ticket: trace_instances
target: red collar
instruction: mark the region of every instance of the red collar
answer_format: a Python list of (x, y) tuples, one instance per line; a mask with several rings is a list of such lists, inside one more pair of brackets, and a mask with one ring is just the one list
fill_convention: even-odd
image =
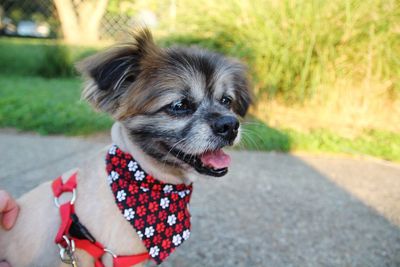
[(159, 264), (164, 260), (184, 241), (188, 239), (190, 234), (190, 215), (188, 207), (192, 191), (192, 185), (188, 185), (182, 184), (176, 185), (164, 183), (147, 174), (133, 158), (130, 154), (124, 152), (115, 145), (110, 148), (106, 157), (106, 167), (109, 183), (115, 198), (116, 203), (123, 215), (129, 222), (143, 242), (148, 251), (150, 256)]

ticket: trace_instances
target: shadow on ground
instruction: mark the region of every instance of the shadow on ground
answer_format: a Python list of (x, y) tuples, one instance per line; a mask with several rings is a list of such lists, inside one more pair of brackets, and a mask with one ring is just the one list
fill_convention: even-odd
[[(195, 184), (191, 207), (193, 219), (191, 239), (180, 247), (163, 266), (203, 266), (271, 266), (275, 267), (304, 266), (400, 266), (400, 228), (335, 183), (330, 178), (318, 171), (302, 158), (286, 154), (237, 151), (232, 151), (233, 165), (226, 177), (199, 181)], [(90, 154), (107, 144), (107, 138), (101, 138), (97, 140), (59, 137), (43, 137), (12, 132), (0, 132), (0, 187), (5, 188), (15, 195), (20, 195), (45, 180), (54, 178), (66, 170), (75, 166)], [(393, 169), (391, 173), (394, 182), (398, 181), (399, 169)], [(375, 169), (381, 170), (382, 166), (376, 163)], [(362, 179), (362, 169), (359, 169), (359, 179)], [(377, 181), (382, 173), (378, 171), (376, 175)], [(329, 165), (335, 164), (334, 159)]]

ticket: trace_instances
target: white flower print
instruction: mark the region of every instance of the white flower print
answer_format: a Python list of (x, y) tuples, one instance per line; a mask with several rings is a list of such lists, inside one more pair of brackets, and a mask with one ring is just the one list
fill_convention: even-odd
[(162, 198), (160, 201), (160, 206), (164, 209), (168, 207), (169, 205), (169, 199), (167, 198)]
[(129, 172), (130, 171), (132, 171), (133, 172), (137, 170), (138, 166), (137, 162), (131, 161), (130, 161), (128, 165)]
[(154, 232), (154, 228), (151, 226), (147, 227), (145, 229), (145, 236), (148, 238), (152, 236), (153, 236)]
[(176, 222), (176, 217), (173, 213), (172, 215), (169, 215), (167, 221), (167, 223), (171, 226), (175, 224)]
[(143, 180), (145, 176), (143, 171), (138, 171), (140, 170), (136, 171), (134, 175), (136, 180), (138, 181), (142, 181)]
[(140, 188), (143, 192), (147, 192), (150, 190), (148, 188), (144, 187), (140, 187)]
[(182, 240), (181, 236), (178, 234), (176, 235), (174, 235), (173, 238), (172, 242), (173, 242), (175, 246), (177, 246), (181, 244)]
[(125, 200), (126, 196), (126, 192), (123, 190), (121, 190), (117, 192), (117, 198), (120, 203), (122, 201)]
[(165, 185), (163, 189), (164, 193), (170, 193), (173, 189), (172, 185)]
[(135, 213), (132, 208), (128, 208), (130, 209), (125, 209), (124, 212), (124, 217), (128, 220), (130, 220), (134, 218)]
[(111, 171), (111, 176), (114, 181), (118, 179), (119, 178), (119, 174), (117, 172), (113, 171)]
[(190, 237), (190, 232), (188, 229), (184, 231), (182, 235), (183, 239), (186, 240)]
[(109, 154), (114, 155), (115, 155), (116, 150), (116, 146), (112, 146), (109, 150)]
[(137, 233), (140, 239), (143, 239), (143, 233), (141, 231), (137, 231)]
[(155, 257), (158, 256), (160, 250), (159, 250), (158, 246), (154, 246), (150, 248), (149, 253), (151, 257)]
[(183, 191), (181, 191), (178, 193), (181, 198), (184, 198), (186, 195), (187, 194)]
[(119, 174), (117, 172), (113, 171), (112, 170), (108, 177), (108, 181), (110, 184), (114, 181), (115, 181), (119, 178)]

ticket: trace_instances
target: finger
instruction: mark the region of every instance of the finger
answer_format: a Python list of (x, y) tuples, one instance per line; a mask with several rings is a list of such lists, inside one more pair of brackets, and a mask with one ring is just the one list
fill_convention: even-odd
[(2, 223), (3, 227), (7, 230), (11, 229), (14, 225), (18, 216), (19, 210), (19, 208), (16, 204), (12, 209), (5, 213), (3, 213)]
[(17, 204), (13, 198), (5, 191), (4, 190), (0, 190), (0, 213), (2, 213), (2, 216), (1, 223), (6, 230), (10, 229), (14, 224), (17, 218), (19, 210), (19, 208)]

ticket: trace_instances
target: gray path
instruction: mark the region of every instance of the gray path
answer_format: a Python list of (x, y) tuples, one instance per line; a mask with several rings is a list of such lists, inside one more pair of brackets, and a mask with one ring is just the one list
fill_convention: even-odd
[[(192, 236), (163, 266), (192, 266), (196, 267), (211, 266), (270, 266), (274, 267), (301, 266), (400, 266), (400, 166), (393, 164), (385, 164), (378, 161), (306, 156), (296, 156), (284, 154), (253, 152), (232, 152), (234, 165), (226, 177), (198, 182), (195, 186), (191, 208), (193, 217)], [(106, 137), (86, 139), (58, 137), (43, 137), (0, 130), (0, 188), (5, 188), (17, 196), (46, 180), (54, 178), (64, 171), (76, 165), (80, 158), (97, 150), (109, 142)]]

